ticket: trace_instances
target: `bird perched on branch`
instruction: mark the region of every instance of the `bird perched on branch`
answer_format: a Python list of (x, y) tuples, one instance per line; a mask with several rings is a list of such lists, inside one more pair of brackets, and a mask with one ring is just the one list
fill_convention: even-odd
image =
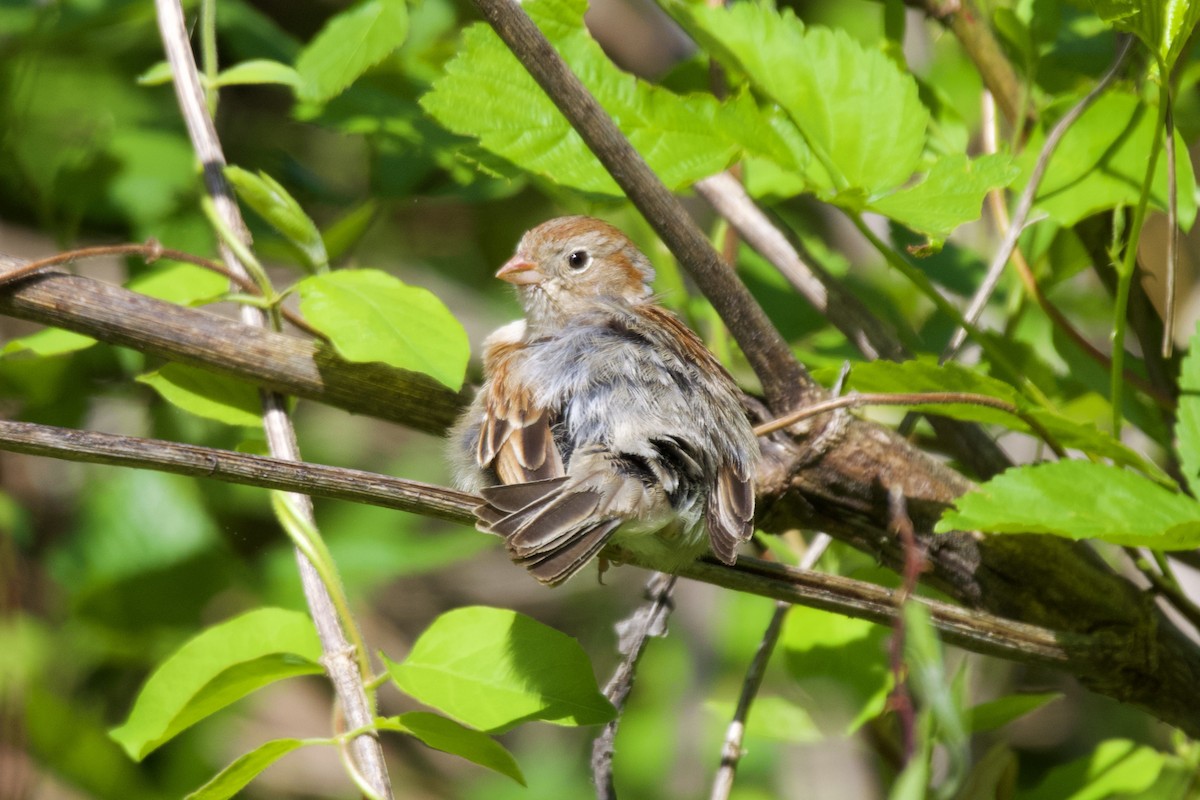
[(649, 287), (655, 273), (647, 258), (617, 228), (596, 219), (574, 216), (551, 220), (528, 231), (497, 277), (517, 286), (527, 316), (492, 333), (484, 347), (485, 382), (452, 433), (452, 454), (461, 488), (481, 493), (487, 502), (476, 510), (480, 529), (504, 536), (510, 557), (544, 584), (558, 585), (576, 573), (611, 540), (668, 572), (710, 550), (725, 563), (735, 562), (737, 545), (751, 537), (754, 505), (753, 478), (759, 450), (732, 378), (692, 331), (654, 301)]

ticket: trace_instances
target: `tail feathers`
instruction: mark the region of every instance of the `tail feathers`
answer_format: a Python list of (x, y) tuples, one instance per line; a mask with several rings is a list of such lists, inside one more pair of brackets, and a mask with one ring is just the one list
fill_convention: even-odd
[(524, 484), (501, 485), (482, 490), (487, 503), (476, 510), (481, 528), (504, 536), (509, 553), (514, 562), (524, 567), (540, 582), (555, 585), (562, 583), (582, 568), (602, 547), (623, 520), (618, 518), (596, 518), (602, 497), (601, 492), (575, 487), (564, 492), (565, 477)]

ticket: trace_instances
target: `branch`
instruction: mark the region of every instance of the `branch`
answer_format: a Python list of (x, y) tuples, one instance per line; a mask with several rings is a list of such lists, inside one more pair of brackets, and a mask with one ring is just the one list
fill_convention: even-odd
[(720, 314), (760, 380), (769, 405), (781, 414), (818, 389), (751, 295), (687, 213), (678, 199), (665, 187), (518, 4), (512, 0), (475, 0), (476, 7), (556, 106), (695, 281)]
[[(180, 0), (155, 0), (158, 24), (182, 117), (203, 172), (206, 187), (221, 227), (233, 233), (229, 239), (219, 237), (218, 248), (229, 270), (244, 280), (250, 278), (248, 266), (236, 253), (249, 247), (250, 238), (232, 191), (223, 173), (226, 162), (208, 107), (188, 37)], [(326, 586), (316, 565), (297, 548), (296, 555), (305, 596), (323, 649), (322, 661), (350, 729), (368, 729), (374, 722), (374, 709), (363, 682), (369, 669), (369, 655), (364, 651), (352, 618), (342, 618), (334, 594), (341, 586)], [(265, 437), (272, 454), (286, 460), (300, 461), (295, 432), (287, 412), (287, 400), (281, 393), (260, 391)], [(355, 736), (349, 744), (356, 767), (366, 785), (377, 798), (392, 798), (390, 782), (379, 741), (370, 733)], [(317, 531), (311, 498), (303, 493), (286, 497), (301, 527)], [(244, 305), (240, 307), (241, 319), (251, 328), (266, 329), (269, 317), (261, 310)]]
[[(150, 469), (326, 497), (357, 501), (469, 524), (474, 522), (473, 509), (483, 501), (477, 496), (427, 484), (366, 472), (164, 441), (0, 420), (0, 450), (92, 463)], [(718, 586), (886, 624), (897, 615), (896, 592), (879, 586), (838, 576), (821, 574), (743, 556), (734, 568), (708, 559), (680, 568), (677, 575)], [(948, 642), (975, 651), (1022, 662), (1089, 671), (1103, 666), (1080, 657), (1093, 649), (1088, 636), (1056, 632), (937, 601), (921, 599), (930, 609), (935, 625)], [(654, 565), (615, 546), (603, 551), (612, 560), (653, 570)]]
[[(378, 364), (350, 363), (338, 357), (330, 345), (237, 324), (208, 311), (186, 308), (139, 294), (96, 280), (55, 271), (45, 271), (6, 283), (0, 272), (0, 314), (59, 327), (156, 356), (255, 383), (265, 389), (308, 399), (403, 424), (425, 432), (439, 434), (450, 425), (466, 402), (466, 392), (455, 394), (428, 377)], [(20, 269), (25, 261), (0, 255), (0, 270)]]

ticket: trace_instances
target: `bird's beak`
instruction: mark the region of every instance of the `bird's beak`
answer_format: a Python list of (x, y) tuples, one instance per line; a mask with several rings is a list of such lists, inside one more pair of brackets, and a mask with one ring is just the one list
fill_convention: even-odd
[(546, 279), (545, 275), (536, 269), (536, 265), (520, 256), (515, 256), (502, 266), (496, 274), (497, 278), (516, 285), (528, 285), (540, 283)]

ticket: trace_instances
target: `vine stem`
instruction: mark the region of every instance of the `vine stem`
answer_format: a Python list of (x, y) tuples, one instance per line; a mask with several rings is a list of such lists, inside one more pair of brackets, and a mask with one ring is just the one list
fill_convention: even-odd
[(1126, 311), (1129, 301), (1131, 286), (1136, 267), (1138, 246), (1146, 215), (1166, 122), (1169, 88), (1165, 77), (1160, 87), (1159, 101), (1153, 139), (1146, 171), (1122, 259), (1117, 266), (1117, 292), (1114, 304), (1114, 323), (1112, 353), (1112, 367), (1110, 373), (1110, 397), (1113, 435), (1119, 438), (1123, 420), (1122, 408), (1126, 323)]
[[(231, 239), (248, 246), (249, 236), (231, 189), (222, 172), (226, 163), (197, 69), (179, 0), (155, 0), (159, 29), (173, 77), (177, 99), (194, 150), (200, 162), (212, 209), (227, 234), (219, 239), (218, 246), (223, 260), (232, 272), (250, 280), (245, 264), (230, 243)], [(297, 561), (305, 594), (322, 646), (324, 663), (349, 728), (364, 728), (372, 723), (375, 710), (362, 682), (368, 677), (360, 668), (351, 639), (359, 640), (360, 636), (347, 637), (346, 628), (355, 626), (352, 618), (342, 618), (315, 565), (297, 549)], [(294, 431), (287, 413), (285, 397), (277, 393), (260, 389), (265, 434), (272, 456), (295, 462), (301, 459)], [(371, 734), (356, 737), (350, 744), (360, 773), (374, 794), (381, 798), (393, 797), (380, 742)], [(290, 494), (286, 500), (300, 521), (316, 530), (312, 501), (308, 494)], [(244, 305), (239, 310), (242, 322), (251, 327), (267, 328), (267, 317), (261, 310)]]

